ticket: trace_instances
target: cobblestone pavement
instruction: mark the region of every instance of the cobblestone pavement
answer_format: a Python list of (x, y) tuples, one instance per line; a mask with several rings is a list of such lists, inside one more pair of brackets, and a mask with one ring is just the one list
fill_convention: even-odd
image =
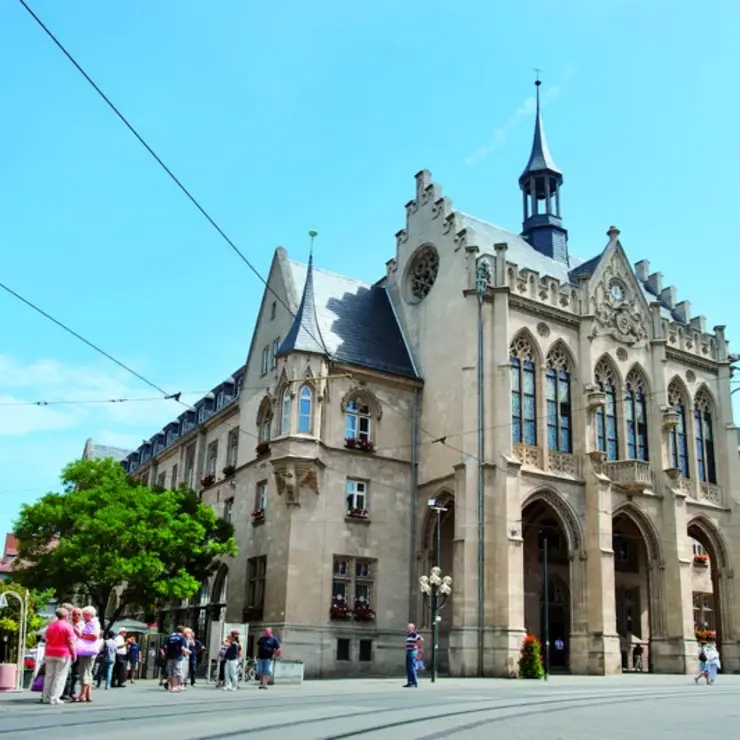
[(637, 675), (606, 678), (556, 677), (547, 682), (512, 681), (489, 679), (441, 679), (437, 684), (423, 683), (419, 689), (403, 689), (399, 680), (343, 680), (306, 682), (301, 686), (275, 686), (264, 692), (249, 684), (232, 693), (217, 691), (213, 686), (199, 685), (180, 694), (167, 694), (153, 682), (143, 681), (123, 689), (96, 692), (92, 705), (40, 706), (38, 694), (0, 694), (0, 735), (16, 740), (59, 734), (110, 740), (133, 737), (185, 740), (237, 740), (241, 738), (313, 740), (341, 740), (348, 738), (402, 740), (440, 740), (452, 737), (462, 740), (488, 740), (495, 735), (511, 740), (629, 740), (637, 738), (687, 740), (710, 734), (714, 740), (736, 740), (738, 732), (740, 676), (720, 676), (715, 686), (695, 685), (690, 677)]

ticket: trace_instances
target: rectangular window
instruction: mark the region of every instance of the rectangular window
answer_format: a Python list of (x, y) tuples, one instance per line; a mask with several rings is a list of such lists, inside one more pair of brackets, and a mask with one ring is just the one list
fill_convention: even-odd
[(280, 347), (280, 340), (279, 338), (273, 341), (271, 350), (270, 363), (270, 368), (274, 370), (277, 366), (277, 354)]
[(694, 623), (695, 630), (705, 630), (714, 631), (716, 627), (714, 612), (714, 597), (712, 593), (693, 592), (693, 599)]
[(373, 658), (373, 641), (366, 639), (361, 639), (359, 642), (359, 662), (372, 662)]
[(607, 460), (612, 461), (618, 460), (618, 444), (617, 423), (615, 390), (613, 385), (608, 384), (603, 387), (605, 395), (605, 405), (597, 410), (596, 414), (597, 430), (597, 439), (599, 451), (606, 453)]
[(669, 438), (670, 442), (670, 450), (673, 467), (678, 469), (683, 477), (689, 478), (688, 447), (685, 411), (682, 404), (678, 404), (674, 407), (678, 414), (678, 423), (670, 432)]
[(369, 442), (371, 438), (371, 415), (369, 406), (352, 400), (347, 403), (345, 411), (345, 439), (355, 439), (366, 442)]
[(266, 511), (268, 491), (268, 480), (258, 481), (256, 486), (255, 503), (255, 509)]
[(219, 392), (216, 397), (216, 410), (220, 410), (224, 405), (225, 395), (223, 391), (219, 391)]
[(266, 578), (266, 568), (267, 556), (260, 556), (248, 559), (247, 608), (261, 614), (264, 609)]
[(270, 346), (268, 346), (263, 348), (262, 356), (261, 371), (261, 375), (264, 376), (267, 374), (270, 368), (270, 364), (271, 350)]
[(187, 487), (192, 489), (194, 487), (195, 457), (195, 442), (187, 448), (185, 458), (185, 464), (186, 476), (185, 480)]
[(512, 402), (512, 438), (514, 443), (522, 443), (533, 446), (537, 444), (536, 425), (536, 402), (535, 379), (535, 366), (531, 361), (511, 358)]
[(372, 607), (374, 596), (374, 561), (340, 556), (334, 557), (332, 589), (332, 603), (345, 603), (350, 609), (354, 609), (358, 603), (368, 608)]
[(234, 497), (224, 500), (224, 507), (223, 514), (222, 518), (228, 523), (232, 523), (232, 513), (234, 501)]
[(351, 479), (347, 479), (346, 484), (346, 507), (347, 511), (368, 511), (367, 488), (367, 482)]
[(570, 377), (566, 370), (556, 370), (550, 366), (546, 374), (546, 399), (547, 411), (548, 445), (550, 449), (566, 453), (572, 453), (572, 446), (570, 398)]
[(227, 461), (227, 465), (237, 466), (239, 439), (240, 432), (238, 427), (230, 431), (228, 438)]
[(277, 304), (274, 300), (271, 305), (270, 314), (270, 320), (274, 320), (276, 315)]
[(218, 440), (214, 440), (208, 445), (207, 452), (207, 459), (206, 472), (209, 474), (216, 475), (218, 452)]
[(171, 490), (176, 490), (179, 484), (178, 477), (178, 466), (179, 465), (175, 464), (172, 469), (171, 474), (171, 482), (170, 486)]
[(161, 488), (165, 488), (166, 486), (166, 472), (162, 471), (164, 472), (159, 473), (158, 476), (157, 481), (157, 485)]
[(351, 643), (350, 639), (344, 638), (338, 638), (337, 641), (337, 646), (336, 661), (350, 661), (351, 659), (350, 651)]

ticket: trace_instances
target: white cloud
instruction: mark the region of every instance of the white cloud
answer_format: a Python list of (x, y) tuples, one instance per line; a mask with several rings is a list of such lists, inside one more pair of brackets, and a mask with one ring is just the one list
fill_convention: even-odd
[[(502, 125), (494, 130), (488, 143), (479, 147), (475, 151), (465, 158), (465, 163), (471, 165), (483, 159), (504, 145), (510, 133), (519, 123), (522, 119), (533, 117), (536, 111), (536, 96), (528, 96), (514, 111)], [(576, 69), (572, 66), (568, 66), (562, 76), (561, 81), (546, 88), (541, 95), (541, 104), (543, 108), (551, 103), (561, 94), (564, 83), (574, 75)]]
[[(75, 431), (79, 438), (81, 450), (86, 436), (94, 436), (100, 444), (114, 444), (98, 437), (95, 431), (113, 426), (116, 434), (138, 439), (139, 444), (144, 436), (149, 437), (166, 423), (182, 413), (183, 407), (172, 401), (159, 400), (157, 391), (147, 389), (129, 379), (122, 371), (110, 370), (101, 365), (68, 365), (52, 359), (39, 359), (25, 365), (11, 357), (0, 355), (0, 429), (0, 437), (26, 437), (35, 433), (54, 431)], [(26, 403), (60, 402), (66, 403), (48, 405), (20, 405)], [(123, 399), (156, 399), (139, 401), (101, 402)], [(100, 403), (78, 403), (92, 400)]]

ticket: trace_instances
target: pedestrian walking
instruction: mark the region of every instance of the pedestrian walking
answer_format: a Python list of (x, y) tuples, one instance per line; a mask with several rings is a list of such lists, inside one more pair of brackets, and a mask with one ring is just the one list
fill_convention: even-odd
[(416, 663), (420, 647), (423, 642), (423, 638), (416, 632), (414, 624), (409, 623), (407, 626), (407, 633), (405, 645), (405, 660), (407, 681), (404, 687), (418, 687), (418, 681), (416, 667)]
[(707, 680), (709, 684), (713, 684), (716, 680), (718, 673), (721, 668), (720, 656), (715, 644), (710, 642), (707, 646), (706, 650), (707, 658)]
[(707, 644), (705, 640), (701, 640), (698, 655), (699, 669), (699, 673), (695, 676), (694, 680), (697, 684), (702, 677), (709, 683), (708, 661), (707, 648)]
[(279, 658), (281, 653), (281, 646), (278, 640), (273, 634), (271, 628), (266, 628), (263, 636), (260, 637), (257, 643), (257, 670), (260, 680), (259, 689), (267, 689), (269, 680), (273, 672), (274, 659)]

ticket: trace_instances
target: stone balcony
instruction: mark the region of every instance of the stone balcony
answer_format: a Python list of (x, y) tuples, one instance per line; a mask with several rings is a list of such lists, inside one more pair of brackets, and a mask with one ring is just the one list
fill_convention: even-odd
[(603, 462), (602, 472), (618, 487), (630, 492), (641, 492), (647, 489), (652, 490), (654, 486), (652, 467), (649, 462), (634, 460)]

